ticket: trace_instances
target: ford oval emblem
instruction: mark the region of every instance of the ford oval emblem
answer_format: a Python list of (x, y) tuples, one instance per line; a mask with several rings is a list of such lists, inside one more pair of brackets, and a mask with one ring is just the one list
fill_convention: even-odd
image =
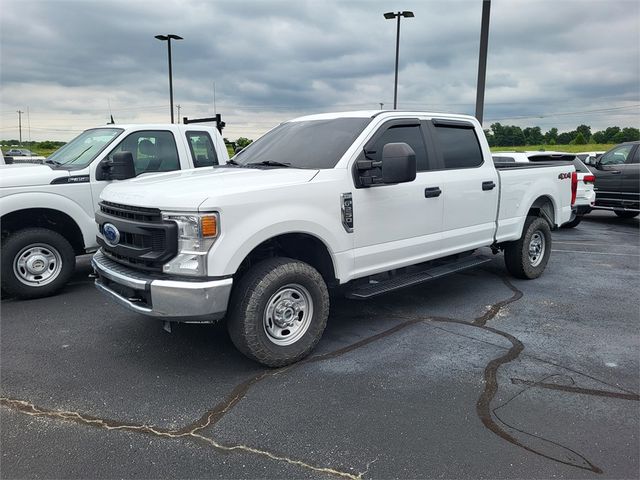
[(109, 246), (115, 246), (119, 243), (120, 239), (120, 233), (116, 226), (110, 223), (105, 223), (102, 228), (105, 241)]

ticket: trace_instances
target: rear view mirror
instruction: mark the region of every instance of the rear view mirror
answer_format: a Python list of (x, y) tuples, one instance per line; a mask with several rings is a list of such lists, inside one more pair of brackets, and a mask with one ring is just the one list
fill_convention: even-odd
[(386, 184), (401, 183), (413, 181), (416, 177), (416, 156), (414, 150), (406, 143), (401, 142), (397, 143), (388, 143), (384, 145), (382, 156), (382, 181)]
[(105, 173), (106, 179), (115, 180), (125, 180), (136, 176), (134, 162), (132, 152), (124, 151), (113, 154), (112, 160), (101, 163), (101, 167)]

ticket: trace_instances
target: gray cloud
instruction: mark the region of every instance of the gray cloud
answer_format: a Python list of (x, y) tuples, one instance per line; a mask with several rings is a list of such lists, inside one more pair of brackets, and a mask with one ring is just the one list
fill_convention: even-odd
[[(474, 113), (481, 0), (431, 1), (326, 1), (222, 0), (211, 1), (147, 0), (132, 1), (4, 0), (0, 25), (0, 81), (2, 85), (0, 138), (17, 138), (17, 110), (28, 110), (32, 138), (70, 138), (76, 131), (106, 122), (109, 104), (118, 122), (162, 122), (168, 119), (167, 45), (152, 38), (157, 33), (178, 33), (186, 39), (173, 43), (175, 100), (183, 115), (198, 116), (212, 114), (214, 81), (218, 109), (227, 119), (226, 137), (255, 137), (275, 124), (290, 117), (320, 111), (379, 108), (379, 102), (392, 107), (395, 23), (382, 18), (382, 12), (400, 8), (414, 10), (416, 18), (402, 20), (399, 107)], [(595, 129), (613, 124), (624, 126), (640, 124), (640, 4), (634, 0), (600, 1), (493, 0), (492, 7), (485, 114), (485, 125), (494, 121), (568, 129), (585, 122)], [(627, 109), (593, 112), (623, 106)]]

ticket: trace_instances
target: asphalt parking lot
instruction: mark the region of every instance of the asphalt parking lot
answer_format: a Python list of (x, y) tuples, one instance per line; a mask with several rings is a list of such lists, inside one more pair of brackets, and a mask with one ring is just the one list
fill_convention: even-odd
[(6, 299), (1, 304), (1, 396), (1, 478), (638, 478), (640, 467), (640, 255), (638, 219), (621, 220), (608, 213), (595, 212), (574, 229), (554, 232), (553, 254), (544, 276), (531, 282), (508, 277), (500, 254), (487, 266), (365, 302), (333, 299), (328, 326), (320, 345), (308, 361), (272, 371), (247, 360), (234, 349), (223, 326), (179, 325), (168, 335), (158, 321), (128, 312), (102, 298), (88, 278), (88, 258), (81, 259), (74, 282), (56, 297), (22, 302)]

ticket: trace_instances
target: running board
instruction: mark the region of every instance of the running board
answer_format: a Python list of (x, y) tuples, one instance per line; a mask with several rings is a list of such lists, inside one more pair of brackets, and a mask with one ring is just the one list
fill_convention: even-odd
[(352, 299), (368, 299), (372, 297), (436, 279), (490, 262), (493, 258), (482, 255), (474, 255), (452, 260), (444, 264), (429, 267), (421, 271), (395, 276), (390, 279), (357, 287), (347, 292), (346, 297)]

